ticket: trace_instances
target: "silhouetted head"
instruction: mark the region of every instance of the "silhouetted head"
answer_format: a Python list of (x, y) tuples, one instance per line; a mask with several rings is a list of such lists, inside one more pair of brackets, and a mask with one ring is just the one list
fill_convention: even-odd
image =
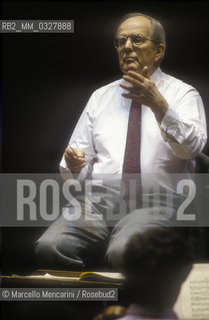
[(191, 269), (193, 260), (193, 256), (191, 248), (187, 242), (172, 228), (152, 228), (142, 234), (134, 234), (127, 245), (124, 256), (124, 271), (127, 277), (126, 284), (126, 289), (131, 302), (139, 304), (143, 306), (152, 306), (153, 309), (160, 310), (164, 310), (172, 308), (178, 295), (181, 285), (188, 275)]

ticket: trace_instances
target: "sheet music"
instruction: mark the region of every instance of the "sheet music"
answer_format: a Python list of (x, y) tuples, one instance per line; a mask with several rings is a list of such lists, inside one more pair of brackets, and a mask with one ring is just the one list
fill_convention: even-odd
[(209, 318), (209, 264), (195, 264), (189, 276), (182, 286), (178, 302), (176, 311), (181, 319), (208, 320)]

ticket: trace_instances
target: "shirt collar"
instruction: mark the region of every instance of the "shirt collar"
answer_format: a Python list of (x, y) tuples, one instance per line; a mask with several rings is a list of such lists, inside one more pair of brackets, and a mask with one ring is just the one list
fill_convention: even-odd
[(154, 84), (158, 85), (162, 77), (162, 72), (160, 68), (158, 67), (151, 76), (151, 79), (156, 83)]

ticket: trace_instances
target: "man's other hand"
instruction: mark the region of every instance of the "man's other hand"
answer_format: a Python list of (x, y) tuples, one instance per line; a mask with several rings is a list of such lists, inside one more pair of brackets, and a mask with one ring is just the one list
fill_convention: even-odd
[(65, 155), (64, 153), (66, 163), (68, 168), (73, 172), (71, 173), (79, 173), (83, 167), (85, 167), (87, 162), (85, 158), (85, 154), (83, 150), (78, 148), (67, 147), (65, 150)]

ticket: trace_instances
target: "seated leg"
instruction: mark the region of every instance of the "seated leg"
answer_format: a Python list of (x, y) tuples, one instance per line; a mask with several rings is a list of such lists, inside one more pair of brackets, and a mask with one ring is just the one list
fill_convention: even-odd
[(135, 209), (132, 213), (128, 214), (117, 223), (114, 228), (108, 245), (106, 256), (107, 262), (115, 269), (119, 271), (123, 269), (123, 257), (126, 246), (133, 234), (145, 232), (147, 229), (157, 227), (171, 227), (173, 226), (170, 220), (169, 220), (172, 216), (174, 211), (172, 208), (160, 207), (149, 207), (151, 208)]
[(81, 217), (76, 220), (76, 209), (71, 206), (67, 207), (70, 220), (65, 219), (62, 214), (46, 231), (35, 244), (35, 250), (40, 266), (46, 268), (59, 268), (64, 269), (69, 267), (78, 268), (83, 268), (87, 266), (95, 266), (104, 256), (109, 235), (108, 229), (102, 215), (97, 213), (95, 207), (93, 210), (94, 214), (90, 213), (83, 203), (82, 208)]

